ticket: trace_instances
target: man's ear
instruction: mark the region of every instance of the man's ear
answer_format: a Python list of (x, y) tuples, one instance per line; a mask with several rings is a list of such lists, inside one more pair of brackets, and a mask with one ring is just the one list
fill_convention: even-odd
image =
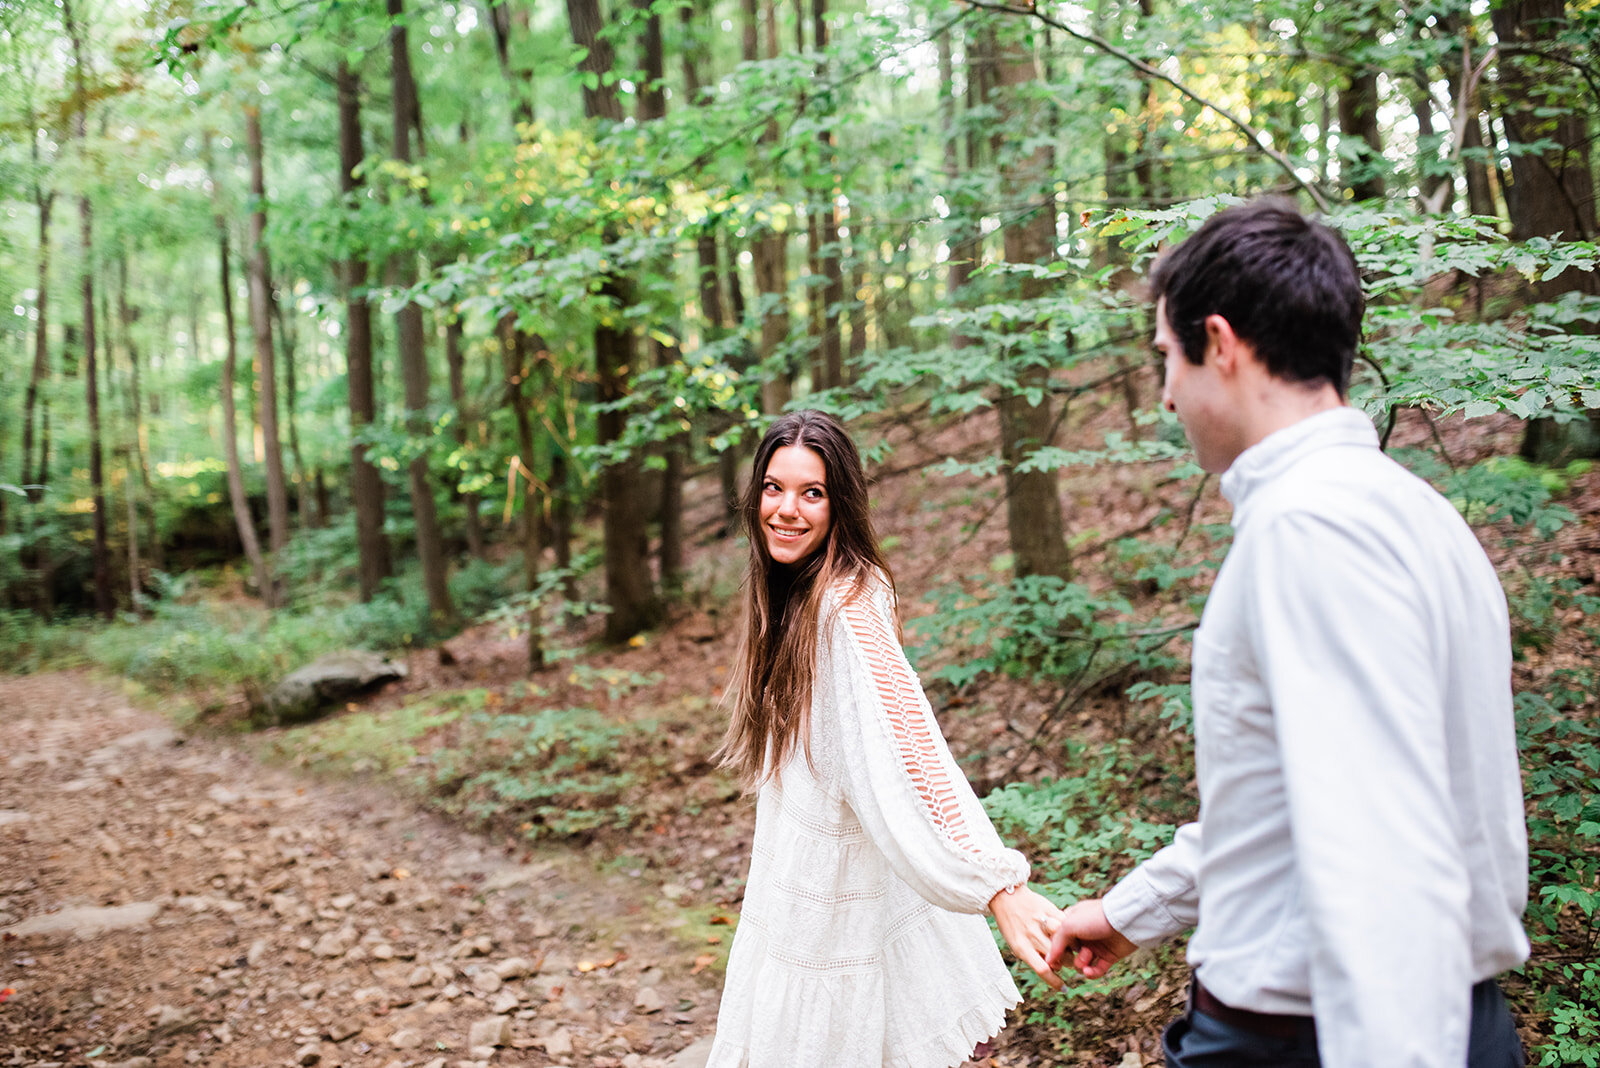
[(1237, 336), (1228, 320), (1219, 314), (1214, 313), (1207, 316), (1204, 321), (1206, 337), (1206, 359), (1215, 361), (1215, 369), (1227, 377), (1237, 373), (1244, 354), (1242, 349), (1248, 345)]

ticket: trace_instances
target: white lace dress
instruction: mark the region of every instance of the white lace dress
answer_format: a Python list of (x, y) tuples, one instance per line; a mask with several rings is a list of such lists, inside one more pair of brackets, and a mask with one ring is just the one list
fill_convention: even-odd
[(983, 917), (992, 895), (1027, 879), (1030, 867), (1020, 853), (1005, 848), (955, 761), (896, 638), (891, 591), (878, 580), (846, 604), (832, 591), (824, 602), (811, 713), (812, 768), (801, 752), (782, 769), (780, 786), (769, 779), (759, 793), (753, 851), (742, 913), (731, 951), (709, 1068), (951, 1068), (1004, 1026), (1007, 1011), (1021, 1000)]

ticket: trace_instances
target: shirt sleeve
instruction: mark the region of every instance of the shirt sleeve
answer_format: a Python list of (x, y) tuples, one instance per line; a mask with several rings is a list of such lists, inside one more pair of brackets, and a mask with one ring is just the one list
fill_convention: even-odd
[(1314, 515), (1292, 512), (1274, 518), (1255, 540), (1253, 585), (1245, 619), (1276, 724), (1296, 866), (1310, 928), (1310, 983), (1323, 1062), (1331, 1068), (1384, 1064), (1459, 1068), (1465, 1062), (1472, 981), (1464, 836), (1451, 799), (1442, 690), (1443, 640), (1430, 623), (1427, 590), (1377, 532), (1349, 522), (1335, 524)]
[(834, 710), (840, 721), (845, 798), (871, 841), (885, 856), (893, 871), (928, 902), (954, 912), (983, 913), (995, 893), (1027, 880), (1030, 866), (1019, 852), (1005, 848), (970, 785), (952, 757), (924, 693), (896, 638), (888, 589), (875, 582), (838, 606), (832, 632), (833, 669), (828, 678)]
[(1137, 945), (1148, 946), (1163, 942), (1194, 926), (1198, 919), (1198, 876), (1201, 845), (1201, 822), (1193, 822), (1179, 827), (1171, 844), (1157, 852), (1122, 879), (1102, 901), (1107, 920), (1116, 931)]

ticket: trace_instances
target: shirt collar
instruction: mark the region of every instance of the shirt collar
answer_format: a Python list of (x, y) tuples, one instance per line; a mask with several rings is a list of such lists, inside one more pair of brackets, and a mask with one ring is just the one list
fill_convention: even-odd
[(1303, 457), (1322, 448), (1345, 445), (1377, 447), (1379, 443), (1375, 428), (1365, 413), (1355, 407), (1341, 406), (1308, 417), (1273, 433), (1240, 454), (1221, 478), (1221, 493), (1234, 505), (1236, 516), (1258, 488), (1275, 479)]

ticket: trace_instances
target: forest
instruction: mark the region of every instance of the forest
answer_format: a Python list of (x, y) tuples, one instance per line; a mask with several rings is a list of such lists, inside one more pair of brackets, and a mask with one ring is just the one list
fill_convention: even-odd
[[(272, 766), (380, 787), (531, 856), (579, 855), (602, 871), (663, 886), (697, 938), (693, 982), (718, 981), (740, 897), (752, 812), (715, 766), (746, 549), (733, 506), (763, 428), (785, 408), (822, 408), (846, 421), (869, 463), (877, 527), (898, 577), (908, 647), (951, 744), (1002, 834), (1035, 858), (1035, 885), (1059, 903), (1099, 893), (1194, 813), (1188, 639), (1229, 541), (1228, 508), (1165, 409), (1143, 280), (1154, 256), (1220, 208), (1271, 193), (1324, 216), (1353, 247), (1367, 291), (1366, 335), (1351, 391), (1394, 456), (1456, 504), (1499, 569), (1513, 617), (1517, 724), (1532, 855), (1529, 963), (1505, 982), (1533, 1065), (1600, 1065), (1600, 469), (1600, 283), (1594, 139), (1600, 128), (1600, 6), (1586, 0), (1214, 0), (565, 0), (0, 0), (0, 672), (108, 680), (198, 736), (223, 739)], [(1027, 1000), (987, 1064), (1158, 1064), (1160, 1024), (1183, 1006), (1181, 945), (1057, 996), (1017, 967)], [(348, 648), (389, 655), (407, 675), (310, 724), (282, 721), (267, 698), (283, 675)], [(659, 1063), (714, 1025), (714, 996), (624, 1054), (578, 1016), (562, 1025), (581, 1064)], [(134, 1051), (283, 1063), (294, 1045), (220, 1045), (215, 1024)], [(40, 1021), (0, 999), (0, 1038), (46, 1061), (89, 1054)], [(537, 1017), (517, 1018), (522, 1064), (567, 1063)], [(33, 892), (0, 848), (0, 926)]]

